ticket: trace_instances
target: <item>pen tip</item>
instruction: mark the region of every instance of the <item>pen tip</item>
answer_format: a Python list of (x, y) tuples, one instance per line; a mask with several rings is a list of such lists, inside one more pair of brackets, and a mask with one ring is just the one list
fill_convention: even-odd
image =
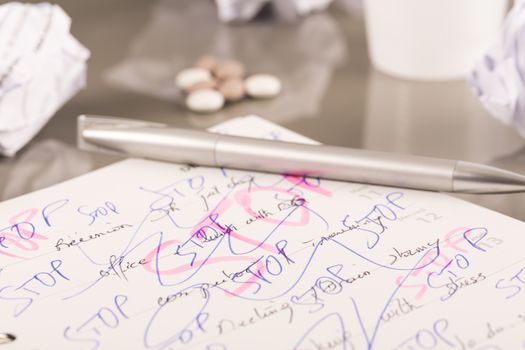
[(458, 161), (454, 171), (453, 182), (453, 191), (467, 193), (510, 193), (525, 192), (525, 176), (520, 174), (494, 167), (480, 164)]

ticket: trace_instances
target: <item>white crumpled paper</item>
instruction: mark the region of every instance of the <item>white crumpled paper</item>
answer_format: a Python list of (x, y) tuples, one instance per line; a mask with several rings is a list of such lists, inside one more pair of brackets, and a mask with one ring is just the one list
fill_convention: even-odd
[(43, 3), (34, 5), (12, 2), (0, 6), (0, 155), (12, 156), (29, 141), (41, 129), (60, 107), (85, 85), (86, 75), (86, 62), (90, 52), (78, 42), (70, 33), (71, 20), (59, 6)]
[(525, 138), (525, 0), (516, 0), (513, 8), (506, 18), (499, 41), (487, 52), (470, 76), (469, 81), (474, 91), (484, 106), (492, 115), (508, 125), (514, 126), (521, 135)]
[(255, 17), (260, 11), (265, 4), (271, 3), (277, 15), (282, 18), (291, 19), (299, 16), (303, 16), (315, 11), (325, 10), (333, 0), (216, 0), (219, 19), (224, 22), (243, 22), (248, 21)]

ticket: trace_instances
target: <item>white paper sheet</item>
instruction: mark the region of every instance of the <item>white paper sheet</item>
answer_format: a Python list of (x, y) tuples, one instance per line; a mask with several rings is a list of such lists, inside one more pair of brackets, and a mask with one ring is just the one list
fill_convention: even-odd
[(33, 5), (11, 2), (0, 6), (0, 155), (12, 156), (29, 141), (43, 127), (59, 108), (85, 85), (86, 63), (90, 53), (69, 33), (71, 20), (59, 6), (43, 3)]
[[(199, 167), (130, 159), (56, 186), (14, 199), (0, 204), (0, 330), (15, 335), (18, 340), (1, 348), (6, 349), (476, 349), (522, 349), (525, 345), (525, 223), (442, 194), (358, 184)], [(284, 139), (289, 135), (281, 128), (250, 116), (219, 127), (215, 131)]]

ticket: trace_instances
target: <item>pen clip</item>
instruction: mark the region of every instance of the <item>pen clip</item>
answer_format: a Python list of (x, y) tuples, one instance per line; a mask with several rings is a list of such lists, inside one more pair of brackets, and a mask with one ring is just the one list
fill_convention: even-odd
[(83, 136), (83, 132), (88, 129), (104, 128), (105, 129), (117, 129), (122, 128), (127, 129), (145, 127), (163, 128), (167, 126), (166, 124), (126, 118), (101, 116), (81, 115), (77, 117), (77, 147), (82, 150), (87, 151), (93, 151), (101, 153), (117, 155), (121, 155), (121, 153), (116, 151), (110, 150), (100, 146), (91, 143), (85, 140)]

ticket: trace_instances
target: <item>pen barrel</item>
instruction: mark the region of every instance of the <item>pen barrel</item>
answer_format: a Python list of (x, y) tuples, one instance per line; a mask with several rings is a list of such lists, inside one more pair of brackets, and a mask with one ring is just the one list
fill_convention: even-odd
[(284, 173), (299, 175), (318, 176), (322, 178), (380, 185), (440, 191), (453, 191), (454, 169), (457, 161), (408, 155), (404, 155), (344, 148), (340, 147), (319, 145), (309, 145), (294, 143), (233, 137), (222, 134), (216, 145), (215, 153), (216, 165), (226, 167), (241, 169), (248, 169), (266, 172)]
[(389, 186), (449, 192), (478, 193), (498, 193), (525, 192), (525, 176), (485, 165), (459, 161), (346, 148), (320, 145), (310, 145), (207, 133), (199, 131), (174, 129), (150, 123), (113, 119), (100, 121), (101, 117), (84, 117), (79, 122), (79, 147), (87, 149), (180, 163), (187, 163), (206, 166), (218, 166), (275, 173), (314, 176), (330, 179)]
[(142, 157), (146, 158), (179, 163), (203, 165), (208, 166), (215, 166), (216, 163), (214, 155), (214, 151), (217, 140), (222, 135), (190, 130), (176, 130), (164, 128), (135, 127), (137, 128), (108, 128), (95, 128), (82, 131), (82, 137), (90, 143), (106, 148), (107, 150), (121, 152), (131, 156)]

